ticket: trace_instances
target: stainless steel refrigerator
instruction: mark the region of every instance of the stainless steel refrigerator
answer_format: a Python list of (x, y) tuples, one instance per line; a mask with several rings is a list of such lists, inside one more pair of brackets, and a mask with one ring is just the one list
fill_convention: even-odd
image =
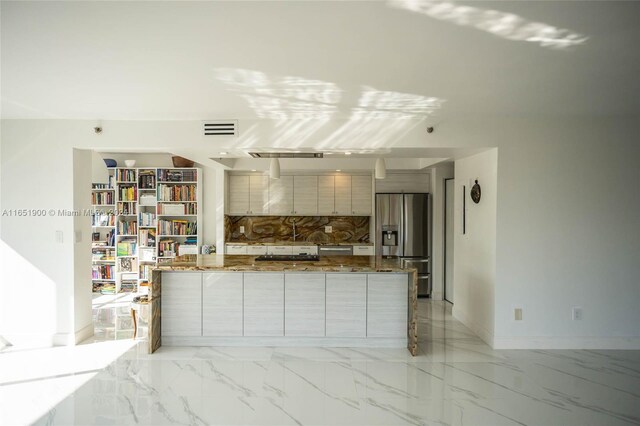
[(395, 194), (376, 194), (376, 233), (379, 244), (376, 245), (377, 254), (386, 257), (398, 257), (406, 267), (415, 267), (418, 271), (418, 297), (429, 297), (431, 293), (430, 272), (431, 237), (431, 216), (430, 199), (428, 193), (413, 193)]

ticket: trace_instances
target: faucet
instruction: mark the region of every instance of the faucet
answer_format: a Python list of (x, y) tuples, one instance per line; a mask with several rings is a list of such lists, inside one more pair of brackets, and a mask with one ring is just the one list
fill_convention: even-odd
[(296, 233), (296, 221), (297, 220), (293, 219), (292, 232), (293, 230), (293, 242), (296, 242), (296, 237), (300, 235)]

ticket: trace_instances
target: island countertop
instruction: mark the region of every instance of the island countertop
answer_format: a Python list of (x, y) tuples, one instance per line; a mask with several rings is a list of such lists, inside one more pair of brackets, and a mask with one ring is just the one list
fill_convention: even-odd
[(380, 272), (412, 273), (416, 270), (412, 268), (403, 268), (398, 258), (385, 258), (374, 256), (321, 256), (318, 261), (256, 261), (256, 255), (235, 255), (211, 254), (209, 255), (185, 255), (175, 258), (171, 263), (158, 265), (155, 269), (165, 271), (239, 271), (246, 272), (250, 271), (267, 272)]
[[(149, 326), (149, 352), (152, 353), (161, 346), (161, 322), (162, 276), (167, 274), (175, 276), (175, 272), (185, 272), (185, 277), (192, 276), (195, 271), (205, 275), (209, 272), (227, 272), (255, 276), (255, 272), (265, 274), (266, 283), (270, 280), (266, 275), (275, 276), (279, 273), (301, 280), (300, 273), (323, 274), (327, 277), (335, 273), (336, 279), (343, 280), (353, 273), (353, 279), (358, 280), (358, 273), (377, 276), (388, 274), (390, 282), (397, 281), (399, 274), (408, 274), (408, 292), (405, 297), (406, 315), (406, 333), (405, 344), (412, 355), (418, 355), (417, 329), (417, 270), (413, 268), (403, 268), (399, 259), (374, 256), (321, 256), (318, 261), (256, 261), (256, 255), (235, 255), (211, 254), (209, 255), (186, 255), (177, 257), (169, 263), (157, 265), (153, 270), (149, 290), (149, 302), (151, 306), (151, 320)], [(230, 341), (223, 341), (225, 337), (209, 337), (204, 335), (196, 338), (214, 345), (224, 343), (246, 343), (243, 339), (255, 341), (251, 334), (245, 334)], [(393, 310), (393, 304), (374, 302), (368, 296), (364, 296), (365, 304), (377, 303), (376, 307), (368, 304), (366, 309), (377, 309), (384, 318), (389, 309)], [(367, 335), (340, 341), (339, 344), (348, 346), (356, 341), (360, 342), (375, 341), (376, 337), (367, 331)], [(305, 344), (321, 345), (325, 344), (336, 345), (336, 338), (327, 336), (313, 338)], [(293, 338), (278, 334), (282, 337), (272, 337), (270, 341), (265, 340), (260, 342), (270, 345), (290, 343)], [(179, 311), (181, 316), (195, 311), (188, 309), (172, 310), (171, 314), (174, 318)], [(373, 320), (371, 315), (367, 314), (362, 321), (367, 321), (367, 330), (371, 330), (368, 324)], [(208, 314), (221, 309), (227, 313), (229, 306), (219, 306)], [(245, 315), (245, 309), (243, 301), (238, 311)], [(241, 293), (243, 300), (248, 294), (244, 288)], [(282, 300), (286, 312), (288, 300)], [(202, 326), (202, 317), (194, 322)], [(323, 303), (327, 303), (326, 297), (320, 297)], [(378, 286), (386, 281), (378, 279)], [(384, 338), (376, 340), (385, 344)], [(370, 284), (367, 277), (367, 283), (364, 292)], [(181, 303), (189, 300), (182, 297)], [(377, 324), (387, 324), (386, 320)], [(197, 306), (204, 306), (201, 301)], [(279, 313), (283, 309), (275, 309)], [(322, 291), (327, 291), (323, 285)], [(260, 307), (265, 303), (259, 302)], [(226, 313), (222, 317), (227, 318)]]

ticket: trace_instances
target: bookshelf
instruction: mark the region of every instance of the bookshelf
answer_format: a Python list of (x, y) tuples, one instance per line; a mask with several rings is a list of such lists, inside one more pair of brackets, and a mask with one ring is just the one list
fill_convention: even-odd
[(94, 211), (92, 218), (94, 241), (92, 248), (93, 275), (92, 280), (94, 292), (109, 294), (136, 292), (150, 280), (153, 267), (158, 263), (169, 262), (181, 252), (196, 253), (202, 244), (201, 202), (202, 198), (201, 170), (196, 168), (153, 168), (109, 168), (109, 183), (92, 183), (92, 204)]

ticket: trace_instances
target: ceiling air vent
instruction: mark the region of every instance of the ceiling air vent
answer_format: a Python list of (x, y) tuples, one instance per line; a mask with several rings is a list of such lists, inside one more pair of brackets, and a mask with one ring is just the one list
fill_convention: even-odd
[(323, 158), (323, 153), (316, 153), (306, 152), (308, 153), (300, 152), (248, 152), (249, 155), (254, 158)]
[(203, 122), (203, 136), (237, 136), (237, 130), (238, 120), (211, 120)]

